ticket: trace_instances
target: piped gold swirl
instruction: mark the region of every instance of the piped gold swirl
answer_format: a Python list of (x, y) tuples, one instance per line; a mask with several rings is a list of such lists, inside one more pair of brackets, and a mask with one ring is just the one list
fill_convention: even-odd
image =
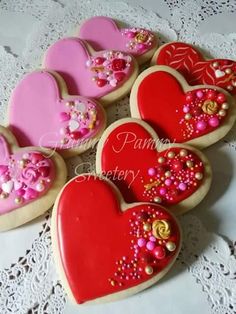
[(169, 238), (171, 234), (171, 230), (170, 223), (166, 220), (155, 220), (152, 225), (152, 232), (155, 238), (156, 237), (158, 239), (167, 239)]
[(203, 102), (202, 108), (203, 112), (210, 115), (217, 113), (218, 109), (218, 105), (215, 101), (209, 100), (207, 100)]

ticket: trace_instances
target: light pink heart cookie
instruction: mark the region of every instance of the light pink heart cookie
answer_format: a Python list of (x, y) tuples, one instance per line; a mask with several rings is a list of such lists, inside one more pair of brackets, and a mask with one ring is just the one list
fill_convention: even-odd
[(66, 181), (66, 167), (62, 158), (56, 153), (50, 150), (42, 149), (38, 147), (29, 147), (19, 148), (15, 138), (8, 130), (0, 126), (0, 231), (3, 231), (14, 228), (31, 220), (42, 214), (51, 207), (59, 191)]
[(108, 104), (126, 95), (130, 90), (134, 81), (138, 74), (138, 67), (135, 60), (132, 56), (122, 52), (109, 50), (95, 52), (92, 47), (85, 42), (77, 38), (66, 38), (58, 41), (51, 46), (46, 52), (43, 64), (44, 67), (57, 72), (62, 76), (66, 83), (69, 93), (73, 95), (78, 94), (86, 97), (98, 99), (104, 105)]
[(120, 28), (118, 23), (112, 19), (108, 17), (102, 16), (95, 16), (85, 21), (80, 27), (78, 31), (78, 36), (84, 40), (88, 41), (96, 50), (107, 50), (111, 49), (118, 50), (131, 54), (136, 57), (139, 64), (143, 64), (151, 58), (154, 53), (158, 43), (156, 38), (154, 34), (148, 30), (141, 28), (136, 27), (128, 28)]
[(42, 70), (44, 71), (36, 71), (26, 75), (18, 84), (14, 90), (11, 97), (9, 109), (9, 124), (11, 129), (18, 139), (20, 146), (40, 146), (47, 147), (60, 151), (65, 157), (81, 153), (95, 144), (99, 138), (105, 127), (106, 121), (104, 109), (96, 102), (80, 96), (71, 96), (67, 94), (67, 90), (64, 81), (60, 78), (58, 74)]

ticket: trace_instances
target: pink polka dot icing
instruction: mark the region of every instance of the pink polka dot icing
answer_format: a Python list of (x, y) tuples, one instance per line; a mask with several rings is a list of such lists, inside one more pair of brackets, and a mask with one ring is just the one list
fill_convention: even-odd
[(50, 188), (55, 177), (55, 170), (53, 162), (47, 157), (40, 152), (33, 150), (21, 149), (12, 155), (8, 150), (7, 145), (3, 136), (0, 136), (1, 155), (0, 158), (0, 215), (7, 213), (17, 208), (24, 206), (45, 194)]

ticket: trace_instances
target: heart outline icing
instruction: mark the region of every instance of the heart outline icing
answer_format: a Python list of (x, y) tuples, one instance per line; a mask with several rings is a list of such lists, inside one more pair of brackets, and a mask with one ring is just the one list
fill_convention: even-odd
[(164, 65), (169, 66), (174, 69), (180, 72), (184, 77), (190, 85), (198, 85), (202, 84), (207, 85), (214, 85), (222, 88), (226, 90), (234, 96), (236, 93), (236, 62), (232, 60), (228, 59), (206, 59), (200, 51), (192, 45), (180, 42), (172, 42), (162, 46), (157, 50), (152, 59), (151, 65)]
[(110, 50), (98, 51), (94, 51), (90, 45), (81, 39), (74, 37), (70, 37), (59, 40), (49, 47), (44, 56), (43, 66), (53, 70), (60, 74), (66, 83), (70, 94), (74, 95), (78, 94), (85, 97), (98, 99), (105, 105), (125, 95), (131, 88), (133, 82), (137, 76), (138, 72), (138, 67), (134, 58), (130, 55), (123, 52)]
[[(141, 203), (125, 204), (119, 191), (109, 180), (92, 174), (82, 174), (68, 182), (59, 195), (53, 209), (52, 222), (52, 237), (53, 249), (57, 267), (65, 288), (71, 300), (79, 304), (115, 300), (123, 298), (138, 292), (152, 285), (165, 275), (173, 264), (179, 252), (181, 244), (181, 231), (177, 221), (164, 207), (156, 204)], [(92, 251), (89, 246), (88, 230), (95, 244)], [(68, 203), (69, 199), (74, 201), (73, 209)], [(70, 215), (68, 215), (68, 206), (70, 206)], [(72, 240), (76, 236), (76, 241)]]
[[(76, 154), (83, 152), (95, 144), (105, 127), (106, 121), (106, 117), (105, 112), (100, 104), (94, 101), (81, 96), (74, 96), (68, 95), (65, 83), (57, 73), (44, 70), (39, 70), (27, 74), (18, 84), (13, 91), (11, 97), (9, 105), (9, 127), (17, 137), (21, 146), (38, 146), (47, 147), (58, 150), (67, 157)], [(73, 130), (69, 127), (73, 124)]]
[(78, 32), (78, 37), (90, 43), (95, 50), (117, 50), (129, 53), (135, 56), (140, 64), (145, 62), (151, 58), (156, 48), (158, 43), (156, 38), (154, 34), (150, 31), (145, 29), (136, 27), (126, 28), (120, 28), (114, 20), (108, 17), (102, 16), (97, 16), (91, 18), (87, 20), (79, 27)]
[(120, 190), (126, 202), (149, 202), (161, 204), (178, 215), (183, 213), (191, 209), (201, 202), (208, 192), (210, 187), (212, 174), (209, 162), (203, 153), (193, 147), (181, 144), (173, 144), (160, 139), (153, 129), (146, 123), (142, 120), (131, 118), (124, 118), (114, 123), (107, 128), (100, 140), (98, 144), (96, 159), (96, 172), (108, 177)]
[(131, 91), (130, 102), (131, 116), (135, 118), (139, 118), (144, 120), (150, 124), (161, 138), (167, 138), (172, 142), (184, 143), (192, 145), (198, 148), (204, 148), (216, 142), (227, 134), (234, 124), (236, 117), (235, 101), (229, 93), (218, 87), (205, 85), (189, 86), (181, 74), (172, 68), (165, 66), (152, 66), (141, 73), (135, 82)]
[[(66, 168), (63, 159), (56, 153), (50, 150), (46, 150), (38, 147), (29, 147), (19, 148), (16, 140), (10, 131), (0, 125), (0, 231), (4, 231), (18, 226), (44, 213), (54, 203), (54, 198), (66, 180)], [(60, 166), (60, 173), (57, 172)]]

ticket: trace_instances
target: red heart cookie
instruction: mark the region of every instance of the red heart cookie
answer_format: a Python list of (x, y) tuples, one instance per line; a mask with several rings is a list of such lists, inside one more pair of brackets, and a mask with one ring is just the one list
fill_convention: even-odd
[(80, 95), (86, 97), (98, 99), (104, 105), (108, 104), (126, 95), (130, 90), (138, 74), (138, 66), (135, 60), (131, 55), (118, 51), (105, 50), (103, 51), (95, 52), (91, 46), (84, 41), (77, 38), (63, 38), (50, 46), (45, 55), (44, 61), (43, 63), (44, 67), (58, 72), (66, 82), (70, 95)]
[(9, 230), (25, 223), (41, 215), (52, 206), (58, 193), (66, 180), (66, 167), (62, 158), (55, 152), (37, 147), (29, 147), (19, 148), (15, 138), (7, 129), (0, 127), (0, 231)]
[(160, 140), (152, 128), (142, 120), (126, 118), (118, 121), (108, 127), (101, 138), (98, 145), (96, 160), (96, 170), (113, 181), (118, 187), (124, 197), (125, 201), (130, 202), (138, 201), (159, 203), (167, 207), (176, 214), (179, 214), (189, 210), (198, 204), (205, 196), (209, 189), (211, 181), (211, 169), (208, 161), (204, 155), (199, 151), (190, 146), (178, 144), (169, 144)]
[(84, 40), (88, 41), (96, 50), (117, 50), (132, 54), (136, 57), (139, 64), (143, 64), (151, 58), (157, 46), (157, 41), (153, 33), (145, 29), (135, 27), (131, 28), (120, 28), (114, 20), (108, 17), (102, 16), (95, 16), (85, 21), (80, 27), (78, 32), (78, 36)]
[(176, 219), (166, 210), (158, 204), (138, 203), (127, 205), (123, 200), (117, 188), (110, 182), (101, 177), (85, 174), (72, 179), (63, 189), (56, 202), (53, 210), (52, 227), (52, 240), (56, 263), (64, 285), (70, 298), (78, 303), (101, 301), (109, 301), (125, 297), (138, 292), (157, 282), (172, 266), (179, 252), (181, 239), (180, 230)]
[(226, 59), (212, 59), (206, 60), (202, 54), (198, 50), (192, 46), (188, 44), (179, 42), (173, 42), (162, 46), (158, 49), (153, 57), (151, 64), (154, 65), (164, 65), (169, 66), (179, 71), (184, 77), (190, 85), (196, 85), (201, 84), (214, 85), (225, 89), (233, 95), (236, 95), (236, 62), (232, 60)]
[(135, 82), (132, 89), (130, 98), (131, 112), (132, 117), (143, 119), (151, 125), (157, 133), (160, 138), (166, 138), (173, 142), (183, 143), (185, 142), (199, 148), (204, 148), (216, 142), (228, 133), (234, 124), (236, 117), (236, 111), (234, 99), (227, 92), (220, 88), (206, 85), (202, 85), (190, 87), (179, 73), (169, 67), (163, 66), (153, 66), (141, 73)]
[(106, 116), (103, 108), (99, 103), (81, 96), (74, 96), (68, 95), (66, 85), (60, 76), (56, 72), (42, 71), (35, 71), (28, 74), (20, 81), (13, 91), (9, 106), (9, 124), (11, 129), (18, 139), (21, 146), (40, 146), (47, 147), (58, 150), (64, 157), (68, 157), (79, 154), (93, 146), (98, 140), (106, 125)]

